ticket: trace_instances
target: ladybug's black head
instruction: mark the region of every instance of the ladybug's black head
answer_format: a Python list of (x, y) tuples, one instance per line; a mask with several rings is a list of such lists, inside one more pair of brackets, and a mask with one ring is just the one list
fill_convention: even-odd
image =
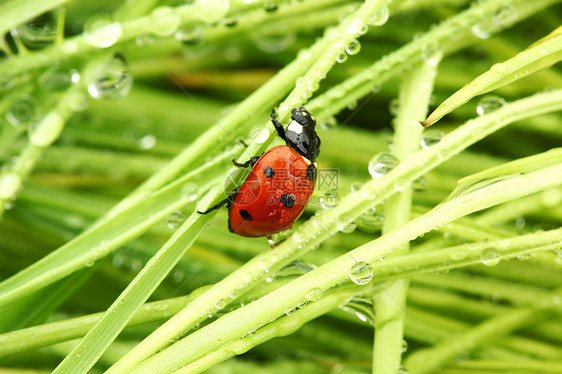
[(292, 114), (291, 118), (298, 123), (303, 126), (309, 126), (313, 128), (316, 126), (316, 122), (314, 117), (303, 107), (297, 107), (292, 110)]
[(291, 147), (300, 154), (313, 162), (319, 154), (320, 140), (315, 131), (316, 122), (313, 116), (303, 107), (298, 107), (292, 110), (292, 120), (285, 130), (285, 138), (287, 145)]

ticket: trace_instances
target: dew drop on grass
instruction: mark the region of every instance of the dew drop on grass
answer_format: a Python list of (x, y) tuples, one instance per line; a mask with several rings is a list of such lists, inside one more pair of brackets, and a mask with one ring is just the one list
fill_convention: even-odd
[(429, 65), (434, 66), (438, 64), (442, 57), (442, 52), (437, 44), (429, 44), (425, 45), (421, 52), (422, 59)]
[(506, 105), (506, 101), (499, 96), (495, 95), (486, 95), (478, 102), (476, 111), (478, 115), (488, 114), (494, 111), (499, 109), (505, 105)]
[(68, 69), (67, 67), (59, 65), (55, 65), (45, 71), (39, 78), (38, 82), (41, 88), (46, 91), (57, 92), (62, 91), (66, 89), (72, 85), (78, 83), (80, 79), (80, 75), (78, 71), (74, 69)]
[(408, 349), (408, 342), (406, 340), (402, 340), (401, 349), (401, 353), (405, 353)]
[(263, 5), (265, 11), (268, 12), (274, 12), (278, 10), (278, 4), (272, 1), (265, 1)]
[(512, 26), (516, 22), (518, 18), (518, 14), (516, 8), (512, 4), (506, 3), (500, 6), (493, 16), (493, 21), (495, 25), (501, 28), (506, 28)]
[(139, 148), (143, 150), (147, 150), (152, 148), (154, 147), (156, 143), (156, 139), (154, 135), (149, 134), (143, 136), (138, 140), (138, 144)]
[(202, 40), (203, 36), (201, 28), (196, 27), (194, 28), (190, 28), (179, 30), (174, 34), (175, 39), (185, 45), (194, 45), (199, 44)]
[(132, 87), (133, 81), (133, 77), (126, 63), (122, 58), (116, 57), (111, 57), (99, 65), (93, 74), (92, 79), (88, 85), (88, 93), (95, 99), (116, 99), (124, 97), (127, 95)]
[(286, 25), (282, 24), (274, 28), (269, 25), (264, 25), (259, 27), (250, 35), (253, 42), (256, 47), (261, 50), (268, 53), (277, 53), (285, 50), (291, 46), (296, 40), (296, 33)]
[(471, 33), (475, 36), (481, 39), (487, 39), (495, 32), (496, 28), (495, 28), (493, 23), (488, 20), (485, 20), (475, 24), (471, 27)]
[(334, 207), (338, 205), (340, 200), (339, 194), (335, 191), (329, 191), (319, 198), (320, 205), (325, 209), (329, 209)]
[(425, 149), (426, 149), (440, 142), (444, 136), (444, 132), (436, 128), (429, 128), (431, 129), (427, 129), (422, 132), (422, 136), (420, 142), (421, 147)]
[(360, 52), (361, 46), (359, 42), (360, 41), (354, 40), (347, 45), (346, 49), (346, 53), (349, 55), (355, 55)]
[(96, 48), (107, 48), (115, 44), (121, 37), (123, 32), (121, 23), (115, 22), (107, 15), (96, 15), (87, 20), (84, 28), (84, 32), (83, 36), (87, 43)]
[(296, 307), (290, 307), (286, 309), (285, 312), (286, 315), (289, 316), (295, 313), (297, 309)]
[(40, 49), (54, 43), (57, 34), (56, 25), (56, 16), (54, 12), (47, 12), (42, 15), (24, 23), (15, 28), (17, 35), (26, 48), (33, 50)]
[(345, 53), (343, 53), (339, 55), (336, 58), (336, 62), (340, 63), (344, 63), (348, 59), (348, 55)]
[(531, 259), (532, 255), (529, 253), (522, 253), (518, 255), (517, 254), (517, 259), (521, 261), (527, 261)]
[(402, 178), (398, 178), (400, 179), (397, 179), (394, 186), (396, 191), (401, 192), (406, 190), (410, 185), (410, 181), (406, 179)]
[(413, 181), (412, 186), (413, 190), (418, 192), (422, 192), (426, 190), (427, 189), (429, 184), (427, 178), (424, 176), (422, 176)]
[(225, 308), (227, 304), (226, 300), (224, 299), (220, 299), (216, 302), (215, 307), (216, 309), (221, 310)]
[[(320, 128), (325, 131), (328, 131), (337, 126), (337, 120), (336, 118), (332, 116), (320, 122)], [(298, 84), (298, 79), (297, 82)]]
[(32, 120), (35, 115), (36, 107), (37, 103), (35, 99), (31, 96), (27, 94), (22, 94), (12, 101), (7, 110), (5, 115), (7, 120), (11, 125), (15, 127), (28, 122)]
[(197, 199), (198, 195), (198, 186), (194, 183), (189, 182), (185, 184), (182, 189), (182, 196), (188, 200), (189, 201), (194, 201)]
[(64, 121), (58, 112), (50, 112), (50, 113), (32, 123), (28, 128), (28, 137), (31, 144), (40, 147), (46, 147), (50, 145), (59, 138), (64, 126)]
[(84, 93), (85, 92), (78, 91), (67, 94), (67, 100), (68, 100), (67, 104), (70, 109), (75, 112), (78, 112), (83, 111), (87, 108), (88, 104), (89, 96)]
[(392, 116), (397, 116), (400, 108), (399, 100), (396, 97), (389, 102), (389, 111)]
[(250, 138), (255, 142), (259, 144), (266, 142), (270, 135), (270, 130), (265, 126), (257, 126), (253, 128), (252, 129), (250, 133)]
[(0, 175), (0, 199), (6, 200), (12, 198), (17, 192), (21, 185), (21, 178), (17, 174), (8, 172)]
[(182, 224), (185, 219), (185, 218), (182, 213), (178, 211), (179, 212), (174, 212), (169, 215), (166, 219), (166, 223), (167, 227), (171, 229), (175, 229)]
[(500, 262), (501, 258), (500, 254), (496, 249), (492, 248), (488, 248), (484, 250), (483, 250), (481, 254), (481, 261), (483, 265), (488, 266), (495, 266)]
[(320, 299), (322, 297), (323, 293), (322, 289), (320, 288), (314, 288), (310, 290), (306, 295), (307, 300), (312, 301), (316, 301)]
[(375, 26), (381, 26), (385, 24), (388, 20), (390, 15), (390, 11), (385, 1), (378, 7), (370, 17), (367, 22), (368, 25)]
[(162, 6), (153, 10), (150, 15), (151, 21), (151, 32), (155, 35), (161, 37), (165, 37), (174, 34), (177, 30), (181, 23), (181, 18), (177, 12), (172, 8), (168, 6)]
[(383, 152), (378, 154), (373, 157), (369, 163), (368, 168), (369, 174), (374, 178), (378, 178), (383, 176), (387, 174), (399, 164), (399, 160), (393, 155), (387, 152)]
[(368, 262), (361, 261), (354, 264), (349, 273), (349, 277), (354, 284), (363, 285), (368, 284), (372, 280), (373, 276), (373, 271), (372, 267)]

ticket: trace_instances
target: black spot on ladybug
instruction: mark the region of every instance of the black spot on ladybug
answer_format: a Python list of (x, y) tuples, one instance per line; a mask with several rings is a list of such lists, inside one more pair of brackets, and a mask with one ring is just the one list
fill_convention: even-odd
[(244, 220), (251, 221), (253, 218), (248, 211), (244, 210), (240, 210), (239, 213), (240, 215)]
[(315, 166), (311, 163), (308, 167), (306, 171), (306, 176), (308, 179), (313, 181), (316, 180), (316, 175), (317, 171)]
[(280, 202), (286, 207), (290, 208), (294, 206), (295, 202), (295, 197), (291, 195), (287, 194), (283, 194), (280, 198)]
[(270, 167), (272, 166), (267, 166), (264, 170), (264, 175), (265, 173), (266, 177), (271, 178), (275, 176), (275, 171)]

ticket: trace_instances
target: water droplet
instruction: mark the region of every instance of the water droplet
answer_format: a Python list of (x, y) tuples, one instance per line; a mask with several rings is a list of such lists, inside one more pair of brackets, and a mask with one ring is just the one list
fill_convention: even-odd
[(48, 12), (25, 23), (17, 27), (15, 31), (17, 35), (26, 48), (33, 50), (39, 49), (51, 44), (55, 41), (57, 33), (56, 26), (56, 16), (54, 12)]
[(387, 174), (399, 164), (399, 160), (391, 154), (386, 152), (377, 154), (373, 157), (369, 163), (368, 169), (370, 175), (374, 178), (378, 178), (383, 176)]
[(346, 27), (345, 31), (349, 34), (351, 35), (355, 35), (359, 34), (362, 27), (362, 24), (360, 20), (358, 19), (353, 19), (350, 24)]
[(278, 10), (278, 4), (272, 1), (265, 1), (263, 5), (264, 8), (266, 12), (274, 12)]
[(434, 66), (438, 64), (442, 57), (443, 53), (437, 44), (428, 44), (424, 46), (421, 52), (422, 59), (429, 65)]
[(320, 299), (322, 297), (323, 293), (322, 289), (320, 288), (313, 288), (306, 294), (306, 298), (310, 301), (316, 301)]
[(140, 35), (135, 38), (135, 44), (139, 47), (144, 47), (149, 46), (153, 44), (154, 40), (152, 36), (148, 34), (143, 34), (145, 35)]
[(478, 115), (484, 115), (499, 109), (505, 105), (506, 105), (506, 101), (502, 98), (498, 96), (494, 95), (486, 95), (478, 102), (476, 111)]
[(397, 374), (408, 374), (409, 372), (409, 371), (406, 367), (402, 366), (400, 366)]
[(259, 144), (261, 144), (268, 140), (270, 135), (270, 131), (267, 127), (263, 126), (256, 126), (251, 130), (250, 134), (250, 138), (255, 142)]
[(394, 186), (396, 190), (396, 191), (401, 192), (406, 190), (410, 185), (410, 181), (404, 178), (401, 178), (397, 179)]
[(396, 97), (389, 102), (389, 111), (392, 116), (397, 116), (400, 108), (400, 104), (398, 99)]
[(250, 35), (253, 42), (258, 49), (268, 53), (277, 53), (285, 50), (291, 46), (296, 40), (296, 34), (287, 24), (275, 24), (275, 28), (270, 25), (263, 25), (259, 27)]
[(65, 122), (58, 112), (50, 112), (50, 113), (36, 121), (28, 127), (28, 137), (31, 144), (41, 147), (46, 147), (52, 144), (56, 140), (58, 139), (64, 127)]
[(425, 191), (427, 189), (429, 184), (427, 178), (424, 176), (422, 176), (413, 181), (412, 186), (413, 190), (419, 192)]
[(72, 111), (78, 112), (83, 111), (87, 108), (89, 101), (89, 97), (85, 93), (80, 91), (75, 91), (77, 92), (72, 92), (67, 94), (68, 106)]
[(193, 201), (197, 200), (198, 196), (198, 186), (194, 183), (189, 182), (185, 184), (182, 189), (182, 196), (188, 200), (189, 201)]
[(335, 191), (331, 191), (327, 192), (322, 196), (319, 199), (320, 204), (323, 208), (328, 209), (332, 208), (338, 205), (340, 200), (339, 194)]
[(172, 274), (172, 278), (173, 282), (178, 283), (182, 282), (185, 277), (185, 275), (183, 271), (179, 270), (175, 270)]
[(367, 23), (372, 26), (381, 26), (385, 24), (388, 20), (390, 15), (390, 12), (388, 7), (386, 3), (382, 3), (374, 12), (368, 20)]
[(167, 227), (171, 229), (175, 229), (183, 223), (185, 219), (182, 213), (178, 211), (179, 212), (174, 212), (167, 216), (166, 223)]
[(444, 132), (436, 128), (431, 128), (427, 129), (422, 132), (422, 136), (420, 142), (421, 147), (425, 149), (429, 148), (429, 147), (438, 143), (439, 143), (444, 136)]
[(483, 250), (481, 254), (481, 262), (486, 266), (494, 266), (498, 264), (500, 262), (501, 258), (500, 254), (496, 249), (492, 248), (488, 248), (484, 250)]
[(233, 299), (235, 299), (239, 297), (240, 293), (240, 289), (234, 289), (229, 293), (229, 297)]
[(339, 55), (336, 58), (336, 62), (340, 63), (344, 63), (348, 59), (348, 55), (345, 53), (343, 53)]
[(170, 36), (176, 32), (181, 22), (181, 18), (177, 12), (172, 8), (168, 6), (162, 6), (157, 8), (152, 11), (150, 16), (151, 20), (151, 31), (154, 35), (162, 37)]
[(63, 66), (55, 65), (44, 72), (39, 78), (38, 82), (42, 89), (46, 91), (52, 91), (56, 92), (64, 90), (71, 86), (73, 84), (78, 83), (80, 79), (80, 75), (78, 71), (74, 69), (69, 69)]
[(93, 267), (95, 263), (96, 262), (92, 259), (87, 260), (85, 263), (84, 261), (84, 266), (89, 267)]
[(518, 18), (518, 14), (516, 8), (512, 4), (506, 3), (500, 6), (495, 13), (493, 17), (493, 21), (495, 25), (501, 28), (506, 28), (512, 26), (516, 22)]
[(32, 120), (35, 115), (36, 106), (37, 104), (36, 100), (32, 96), (25, 94), (19, 96), (12, 101), (7, 110), (5, 115), (8, 122), (13, 126), (18, 126), (21, 124), (26, 123)]
[(530, 253), (522, 253), (518, 255), (517, 254), (517, 259), (521, 261), (528, 261), (532, 257)]
[(115, 44), (121, 37), (123, 32), (121, 23), (115, 22), (107, 15), (97, 15), (90, 18), (85, 24), (83, 36), (87, 43), (96, 48), (107, 48)]
[(7, 173), (0, 175), (0, 199), (5, 200), (11, 199), (17, 192), (21, 185), (21, 178), (17, 174), (13, 173)]
[(337, 126), (337, 119), (334, 117), (330, 117), (320, 122), (320, 128), (325, 131), (328, 131), (333, 128)]
[(346, 49), (346, 53), (349, 55), (355, 55), (360, 52), (361, 46), (358, 40), (353, 40), (347, 45)]
[(407, 351), (408, 347), (408, 342), (406, 340), (402, 340), (401, 349), (401, 353), (405, 353)]
[(201, 42), (203, 37), (202, 31), (200, 27), (194, 27), (196, 28), (191, 28), (180, 30), (175, 33), (175, 39), (185, 45), (195, 45)]
[(146, 150), (150, 149), (154, 147), (156, 143), (156, 139), (154, 135), (148, 134), (150, 135), (145, 135), (141, 137), (138, 141), (138, 145), (140, 149)]
[(133, 83), (133, 76), (130, 72), (124, 60), (118, 57), (111, 57), (96, 67), (91, 80), (88, 86), (88, 92), (94, 99), (115, 99), (125, 97), (129, 92)]
[(356, 284), (360, 285), (364, 285), (368, 283), (372, 280), (373, 276), (373, 271), (372, 267), (368, 262), (361, 261), (354, 264), (349, 273), (349, 279)]
[(456, 261), (460, 261), (467, 257), (468, 256), (468, 252), (464, 250), (460, 249), (455, 251), (450, 255), (451, 260)]
[(288, 316), (289, 316), (295, 313), (297, 309), (296, 307), (290, 307), (285, 310), (285, 314)]
[(216, 309), (221, 310), (225, 308), (227, 304), (227, 303), (225, 299), (221, 299), (216, 302), (215, 307)]
[(525, 227), (526, 223), (526, 221), (524, 217), (518, 217), (515, 221), (515, 226), (519, 229), (521, 229)]
[(213, 23), (219, 21), (226, 16), (230, 8), (230, 0), (200, 0), (196, 2), (198, 6), (196, 13), (200, 20), (209, 23)]
[(248, 331), (248, 335), (251, 336), (255, 335), (256, 333), (256, 329), (251, 329), (253, 330)]
[(471, 28), (471, 33), (475, 36), (481, 39), (487, 39), (496, 31), (496, 27), (494, 27), (494, 24), (489, 20), (485, 20), (481, 22), (476, 24), (474, 24)]

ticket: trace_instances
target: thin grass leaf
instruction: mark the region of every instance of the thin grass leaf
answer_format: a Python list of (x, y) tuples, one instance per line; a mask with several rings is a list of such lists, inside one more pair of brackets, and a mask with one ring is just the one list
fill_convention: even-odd
[(562, 59), (562, 36), (559, 29), (546, 37), (540, 40), (528, 48), (507, 61), (493, 65), (489, 70), (479, 76), (449, 97), (434, 110), (421, 124), (425, 127), (429, 127), (440, 119), (445, 115), (451, 112), (474, 97), (491, 91), (528, 76), (549, 67)]

